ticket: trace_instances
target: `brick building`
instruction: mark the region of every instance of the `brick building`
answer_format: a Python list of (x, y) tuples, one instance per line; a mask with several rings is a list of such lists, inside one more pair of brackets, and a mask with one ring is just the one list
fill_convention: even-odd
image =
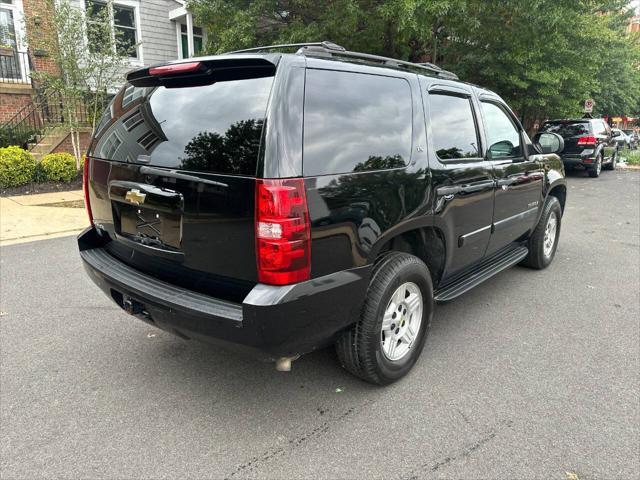
[(55, 47), (55, 38), (51, 26), (47, 20), (52, 14), (48, 9), (48, 3), (43, 0), (0, 0), (0, 124), (6, 121), (31, 102), (34, 92), (30, 74), (32, 70), (56, 72), (57, 68), (51, 57), (51, 49)]

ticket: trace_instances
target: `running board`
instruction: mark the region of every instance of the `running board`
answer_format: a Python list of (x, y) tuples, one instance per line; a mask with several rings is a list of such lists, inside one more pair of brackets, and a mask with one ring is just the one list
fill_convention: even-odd
[(435, 292), (435, 302), (446, 302), (452, 300), (470, 290), (496, 274), (522, 261), (528, 255), (528, 249), (523, 246), (518, 246), (488, 260), (469, 272), (449, 282)]

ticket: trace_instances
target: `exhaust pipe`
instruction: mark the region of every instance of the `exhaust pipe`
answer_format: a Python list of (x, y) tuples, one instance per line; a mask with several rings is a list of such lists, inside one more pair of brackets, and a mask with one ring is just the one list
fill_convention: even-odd
[(277, 359), (275, 363), (275, 367), (277, 371), (286, 372), (290, 372), (291, 370), (292, 362), (298, 358), (299, 358), (299, 354), (295, 356), (291, 357), (281, 357)]

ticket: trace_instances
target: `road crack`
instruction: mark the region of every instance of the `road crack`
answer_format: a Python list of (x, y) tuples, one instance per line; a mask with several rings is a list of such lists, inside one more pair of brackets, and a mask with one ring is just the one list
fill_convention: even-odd
[(328, 419), (309, 430), (289, 440), (285, 445), (268, 449), (261, 454), (253, 457), (247, 461), (237, 466), (235, 470), (224, 477), (228, 480), (242, 474), (244, 478), (249, 473), (254, 471), (275, 458), (286, 455), (307, 442), (325, 434), (336, 424), (371, 404), (374, 400), (368, 400), (358, 405), (353, 406), (344, 411), (339, 415)]
[(512, 421), (508, 420), (500, 422), (491, 429), (483, 433), (476, 441), (466, 444), (461, 448), (450, 453), (436, 460), (425, 463), (412, 471), (406, 476), (401, 478), (404, 480), (416, 480), (439, 470), (447, 466), (457, 460), (469, 457), (476, 451), (486, 444), (493, 440), (497, 436), (499, 432), (505, 428), (509, 428), (513, 425)]

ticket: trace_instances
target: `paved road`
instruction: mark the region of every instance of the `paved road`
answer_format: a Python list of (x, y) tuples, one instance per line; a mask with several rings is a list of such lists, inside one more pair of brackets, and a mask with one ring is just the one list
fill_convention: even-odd
[(582, 479), (638, 478), (640, 474), (640, 268), (640, 173), (606, 171), (598, 181), (574, 174), (569, 180), (569, 202), (557, 257), (550, 269), (540, 272), (514, 267), (454, 302), (438, 308), (425, 352), (409, 378), (385, 389), (375, 388), (352, 378), (338, 366), (331, 351), (321, 351), (300, 359), (289, 374), (279, 373), (269, 366), (195, 342), (188, 342), (156, 330), (119, 312), (89, 281), (82, 270), (72, 237), (1, 248), (1, 276), (1, 391), (1, 478), (65, 477), (70, 478), (476, 478), (569, 478), (568, 472)]

